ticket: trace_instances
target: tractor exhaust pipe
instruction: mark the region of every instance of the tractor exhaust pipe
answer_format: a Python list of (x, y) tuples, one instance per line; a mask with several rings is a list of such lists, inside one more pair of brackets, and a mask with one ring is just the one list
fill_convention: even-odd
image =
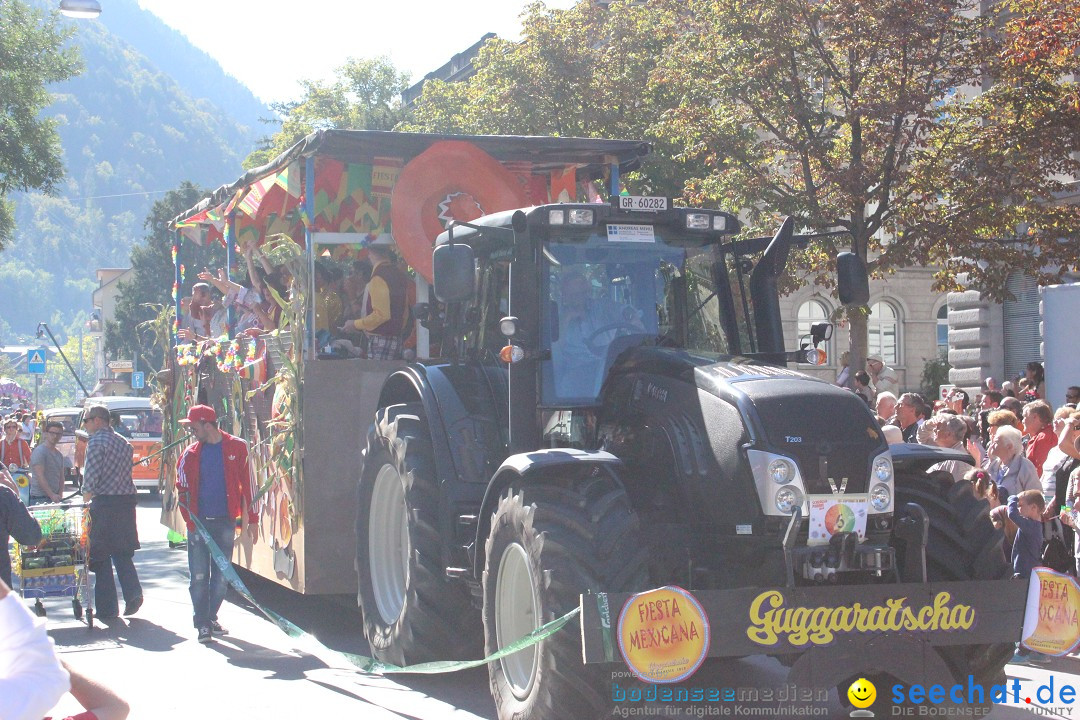
[(785, 268), (793, 239), (794, 220), (790, 215), (785, 220), (767, 247), (762, 257), (752, 271), (749, 284), (753, 308), (758, 348), (758, 353), (780, 355), (777, 362), (784, 363), (785, 344), (777, 284), (779, 279)]

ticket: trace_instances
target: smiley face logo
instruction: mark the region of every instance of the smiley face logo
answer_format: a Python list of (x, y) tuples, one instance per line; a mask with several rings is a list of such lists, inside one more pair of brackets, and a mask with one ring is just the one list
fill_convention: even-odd
[(876, 688), (870, 681), (864, 678), (860, 678), (852, 683), (847, 692), (848, 698), (850, 702), (854, 707), (862, 709), (870, 707), (874, 702), (876, 698)]

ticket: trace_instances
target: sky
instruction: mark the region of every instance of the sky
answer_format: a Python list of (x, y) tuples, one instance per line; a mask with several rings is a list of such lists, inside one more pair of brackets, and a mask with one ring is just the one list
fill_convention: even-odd
[[(385, 55), (399, 68), (410, 73), (415, 82), (479, 40), (487, 32), (512, 40), (520, 36), (520, 14), (527, 0), (465, 0), (459, 3), (442, 0), (207, 0), (138, 0), (140, 5), (189, 38), (192, 43), (215, 58), (222, 67), (266, 102), (298, 99), (300, 95), (299, 79), (329, 79), (348, 57), (369, 58)], [(570, 8), (575, 0), (545, 0), (549, 8)], [(107, 0), (102, 1), (104, 12), (108, 12)]]

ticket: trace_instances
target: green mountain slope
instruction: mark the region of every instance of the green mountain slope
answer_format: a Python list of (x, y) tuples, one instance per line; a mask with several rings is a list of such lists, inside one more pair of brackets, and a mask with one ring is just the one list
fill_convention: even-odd
[[(225, 102), (231, 94), (241, 99), (239, 112), (250, 117), (258, 103), (212, 62), (212, 73), (205, 54), (130, 0), (111, 0), (105, 10), (116, 11), (122, 22), (78, 21), (74, 41), (81, 49), (86, 69), (79, 77), (52, 89), (57, 99), (48, 111), (59, 119), (67, 176), (57, 197), (34, 194), (16, 195), (16, 239), (0, 256), (0, 283), (6, 299), (0, 307), (0, 342), (33, 331), (37, 323), (59, 312), (62, 320), (89, 310), (96, 268), (126, 266), (131, 245), (147, 233), (142, 224), (153, 202), (185, 180), (212, 187), (243, 172), (240, 163), (266, 129), (237, 121), (232, 106), (221, 107), (205, 97), (203, 90), (217, 85), (216, 95)], [(168, 47), (170, 66), (184, 78), (167, 74), (137, 49), (142, 43)], [(56, 6), (54, 0), (28, 0), (46, 11)], [(115, 34), (113, 29), (136, 33), (130, 37)]]

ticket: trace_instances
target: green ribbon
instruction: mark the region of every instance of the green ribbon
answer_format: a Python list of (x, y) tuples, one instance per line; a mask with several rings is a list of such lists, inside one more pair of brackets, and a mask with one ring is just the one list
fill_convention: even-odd
[(382, 675), (396, 673), (425, 674), (436, 674), (459, 671), (484, 665), (537, 644), (560, 630), (580, 613), (580, 607), (576, 607), (562, 616), (543, 625), (485, 658), (476, 660), (454, 661), (435, 661), (410, 665), (403, 667), (381, 662), (374, 658), (332, 650), (324, 645), (315, 637), (281, 615), (257, 602), (233, 567), (230, 558), (225, 557), (197, 516), (190, 515), (199, 533), (210, 549), (212, 559), (227, 581), (234, 589), (286, 634), (304, 646), (314, 649), (320, 654), (328, 654), (366, 673)]

